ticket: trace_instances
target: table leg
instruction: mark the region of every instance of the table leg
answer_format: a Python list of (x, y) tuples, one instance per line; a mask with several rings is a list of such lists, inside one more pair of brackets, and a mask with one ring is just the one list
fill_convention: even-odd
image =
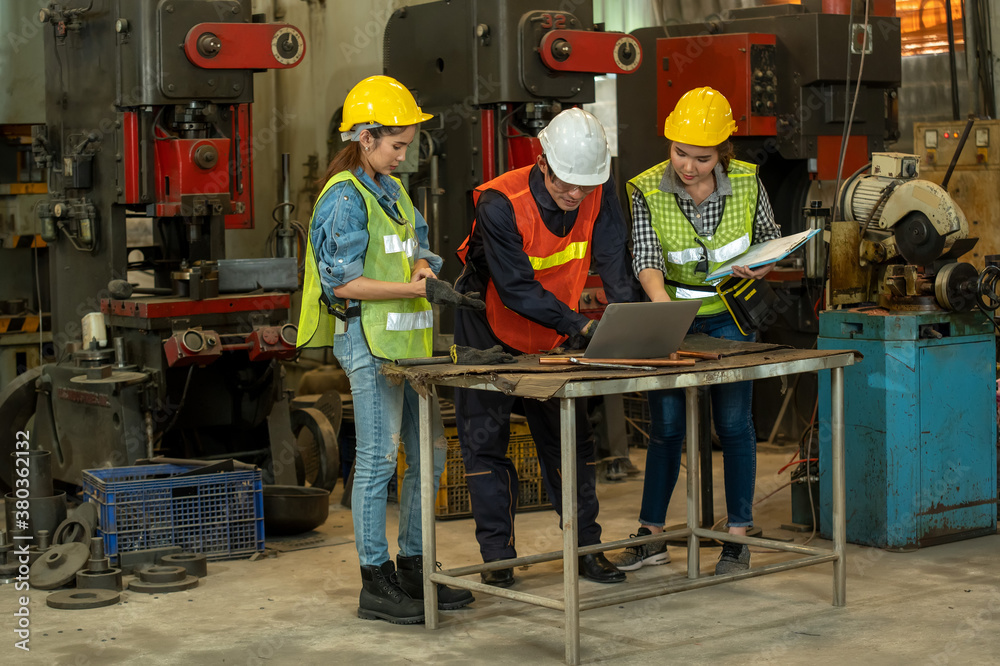
[[(685, 388), (686, 406), (687, 460), (687, 525), (689, 529), (693, 530), (699, 526), (700, 473), (699, 468), (699, 432), (698, 391), (697, 387)], [(698, 578), (700, 573), (700, 544), (699, 537), (692, 532), (688, 537), (688, 579)]]
[(575, 399), (561, 398), (560, 403), (560, 423), (562, 491), (563, 545), (565, 624), (565, 659), (567, 664), (575, 665), (579, 663), (580, 642), (579, 629), (580, 608), (579, 603), (578, 556), (578, 526), (577, 522), (578, 512), (577, 500), (578, 484), (577, 478), (576, 423)]
[(699, 441), (704, 443), (699, 452), (701, 505), (700, 510), (701, 516), (700, 525), (707, 529), (712, 529), (715, 523), (714, 512), (714, 488), (711, 437), (711, 402), (710, 387), (706, 386), (698, 387), (699, 411)]
[(434, 463), (433, 458), (434, 446), (431, 422), (431, 399), (436, 399), (436, 395), (431, 392), (419, 398), (420, 460), (421, 518), (423, 549), (423, 578), (425, 617), (425, 627), (429, 630), (435, 630), (438, 624), (437, 597), (437, 587), (429, 578), (436, 566), (435, 500), (434, 491)]
[(831, 406), (833, 502), (832, 513), (834, 550), (838, 555), (838, 559), (833, 563), (834, 575), (833, 606), (844, 606), (846, 602), (846, 513), (845, 490), (845, 433), (844, 410), (844, 368), (838, 367), (831, 369)]

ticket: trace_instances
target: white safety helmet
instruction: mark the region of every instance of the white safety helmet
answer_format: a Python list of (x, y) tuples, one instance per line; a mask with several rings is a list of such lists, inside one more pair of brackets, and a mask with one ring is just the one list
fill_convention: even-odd
[(538, 135), (547, 163), (556, 177), (568, 184), (579, 186), (594, 186), (604, 184), (609, 177), (611, 156), (604, 128), (595, 116), (579, 108), (570, 108), (559, 113)]

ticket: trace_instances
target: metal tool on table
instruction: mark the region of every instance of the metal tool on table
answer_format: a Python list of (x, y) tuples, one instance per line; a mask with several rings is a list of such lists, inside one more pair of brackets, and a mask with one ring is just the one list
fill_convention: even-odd
[(414, 358), (398, 359), (394, 361), (397, 366), (416, 366), (427, 365), (448, 364), (452, 364), (453, 362), (450, 356), (436, 356), (432, 357)]
[(591, 359), (575, 357), (567, 357), (543, 356), (539, 358), (539, 365), (584, 365), (607, 368), (624, 369), (656, 370), (662, 367), (675, 367), (692, 366), (697, 361), (693, 358), (687, 359)]

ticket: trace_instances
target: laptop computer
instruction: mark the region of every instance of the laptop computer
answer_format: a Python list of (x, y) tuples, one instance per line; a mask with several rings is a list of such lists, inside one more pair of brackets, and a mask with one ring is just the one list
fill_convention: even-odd
[(616, 303), (608, 305), (597, 329), (583, 356), (592, 359), (641, 359), (664, 358), (677, 351), (701, 305), (701, 300), (687, 300), (653, 303)]

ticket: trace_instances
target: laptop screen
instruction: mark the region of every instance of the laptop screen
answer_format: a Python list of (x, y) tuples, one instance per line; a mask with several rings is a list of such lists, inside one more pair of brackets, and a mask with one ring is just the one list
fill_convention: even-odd
[(601, 319), (598, 327), (583, 356), (592, 359), (641, 359), (664, 358), (677, 351), (701, 305), (701, 300), (686, 300), (654, 303), (615, 303), (608, 306)]

